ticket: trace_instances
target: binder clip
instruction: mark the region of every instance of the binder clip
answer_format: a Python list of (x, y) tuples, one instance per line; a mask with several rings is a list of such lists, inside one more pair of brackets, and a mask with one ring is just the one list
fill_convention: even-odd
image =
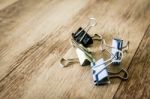
[(107, 67), (105, 63), (103, 58), (99, 59), (96, 63), (93, 63), (91, 64), (92, 68), (92, 74), (95, 85), (101, 85), (110, 83), (108, 73)]
[(122, 51), (124, 50), (122, 49), (128, 48), (129, 42), (129, 40), (124, 47), (123, 43), (124, 41), (120, 39), (116, 38), (115, 37), (112, 41), (112, 51), (111, 49), (112, 54), (116, 56), (116, 59), (113, 59), (112, 62), (113, 65), (120, 65), (121, 61), (115, 61), (118, 60), (122, 57), (120, 53), (119, 54), (118, 50), (125, 52), (124, 51), (128, 51), (126, 50)]
[(77, 55), (81, 66), (86, 66), (92, 64), (90, 63), (95, 61), (95, 60), (91, 54), (91, 52), (81, 44), (79, 44), (74, 40), (72, 38), (72, 43), (75, 48), (76, 46), (76, 53)]
[[(128, 74), (126, 70), (122, 68), (119, 72), (113, 73), (114, 72), (109, 72), (107, 68), (110, 64), (111, 66), (112, 61), (111, 60), (115, 58), (116, 60), (116, 61), (120, 61), (122, 58), (118, 60), (116, 58), (116, 56), (112, 55), (115, 57), (112, 57), (109, 59), (105, 61), (104, 60), (103, 58), (100, 59), (94, 63), (91, 63), (92, 69), (92, 74), (95, 85), (99, 85), (108, 84), (110, 83), (110, 78), (117, 78), (125, 80), (128, 79)], [(124, 74), (124, 76), (119, 75), (122, 71)], [(122, 54), (123, 54), (122, 52), (118, 50), (119, 53)]]
[(76, 48), (76, 53), (78, 58), (72, 59), (66, 59), (62, 58), (60, 61), (62, 67), (66, 67), (74, 63), (80, 63), (81, 66), (86, 66), (91, 64), (91, 62), (95, 62), (95, 60), (91, 54), (91, 52), (81, 44), (79, 44), (73, 39), (71, 39), (71, 44), (74, 45), (72, 46)]
[(90, 18), (89, 22), (85, 28), (80, 27), (75, 33), (72, 33), (72, 36), (75, 41), (80, 44), (81, 44), (86, 47), (91, 44), (93, 43), (92, 37), (87, 33), (90, 29), (91, 27), (96, 26), (97, 23), (95, 18)]

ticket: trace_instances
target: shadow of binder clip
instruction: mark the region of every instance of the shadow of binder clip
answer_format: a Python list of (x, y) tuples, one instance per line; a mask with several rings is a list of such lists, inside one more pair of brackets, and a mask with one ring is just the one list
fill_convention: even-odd
[[(108, 84), (110, 83), (110, 78), (118, 78), (124, 80), (128, 79), (128, 74), (126, 70), (122, 68), (121, 71), (115, 73), (111, 72), (109, 72), (107, 68), (111, 63), (112, 65), (112, 61), (111, 60), (117, 57), (115, 56), (114, 54), (112, 58), (111, 56), (108, 60), (104, 61), (104, 59), (102, 58), (95, 62), (96, 63), (91, 63), (92, 69), (93, 70), (92, 74), (95, 85), (99, 85)], [(124, 74), (124, 76), (119, 75), (122, 71)], [(123, 54), (122, 51), (117, 51), (122, 54)], [(121, 59), (117, 60), (117, 61), (121, 61), (119, 60)], [(112, 57), (112, 54), (111, 55)]]
[(90, 18), (88, 23), (86, 27), (84, 28), (80, 27), (75, 33), (72, 33), (72, 37), (73, 37), (75, 41), (81, 44), (86, 47), (87, 46), (93, 43), (92, 37), (87, 33), (91, 28), (92, 27), (96, 26), (97, 23), (95, 18)]

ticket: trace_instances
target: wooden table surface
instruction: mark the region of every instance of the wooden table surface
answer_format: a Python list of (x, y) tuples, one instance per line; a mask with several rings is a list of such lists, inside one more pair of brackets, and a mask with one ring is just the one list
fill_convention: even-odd
[[(150, 99), (150, 0), (0, 0), (0, 99), (69, 99), (118, 99)], [(59, 61), (62, 57), (70, 58), (77, 57), (74, 48), (70, 45), (69, 41), (72, 32), (76, 31), (80, 26), (84, 27), (90, 17), (96, 18), (98, 24), (89, 31), (89, 35), (98, 34), (102, 34), (110, 45), (112, 38), (120, 36), (119, 37), (126, 41), (130, 41), (129, 51), (128, 52), (123, 59), (121, 66), (127, 69), (129, 73), (129, 78), (126, 82), (119, 79), (111, 79), (111, 84), (100, 86), (95, 86), (93, 83), (91, 70), (90, 66), (83, 67), (78, 64), (74, 64), (66, 68), (61, 68)], [(96, 50), (93, 54), (98, 60), (100, 50)], [(99, 46), (98, 42), (94, 42), (95, 45)]]

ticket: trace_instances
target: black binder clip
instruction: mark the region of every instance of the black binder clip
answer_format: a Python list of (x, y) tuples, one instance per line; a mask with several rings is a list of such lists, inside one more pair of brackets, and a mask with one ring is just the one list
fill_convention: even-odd
[(96, 26), (97, 23), (95, 18), (90, 18), (88, 25), (84, 28), (80, 27), (75, 33), (72, 33), (72, 36), (74, 40), (80, 44), (81, 44), (86, 47), (89, 45), (93, 43), (92, 37), (87, 33), (90, 29), (91, 27)]

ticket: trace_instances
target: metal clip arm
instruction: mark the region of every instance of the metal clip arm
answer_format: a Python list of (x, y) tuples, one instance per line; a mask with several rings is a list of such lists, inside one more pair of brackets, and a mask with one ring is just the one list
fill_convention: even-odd
[(74, 63), (79, 63), (79, 60), (77, 58), (71, 59), (66, 59), (62, 58), (60, 61), (60, 63), (62, 67), (66, 67)]
[[(109, 78), (118, 78), (123, 80), (127, 80), (128, 78), (128, 73), (123, 67), (120, 71), (115, 73), (116, 72), (110, 72), (109, 70), (109, 75), (110, 73)], [(120, 74), (122, 71), (124, 74), (122, 77)]]

